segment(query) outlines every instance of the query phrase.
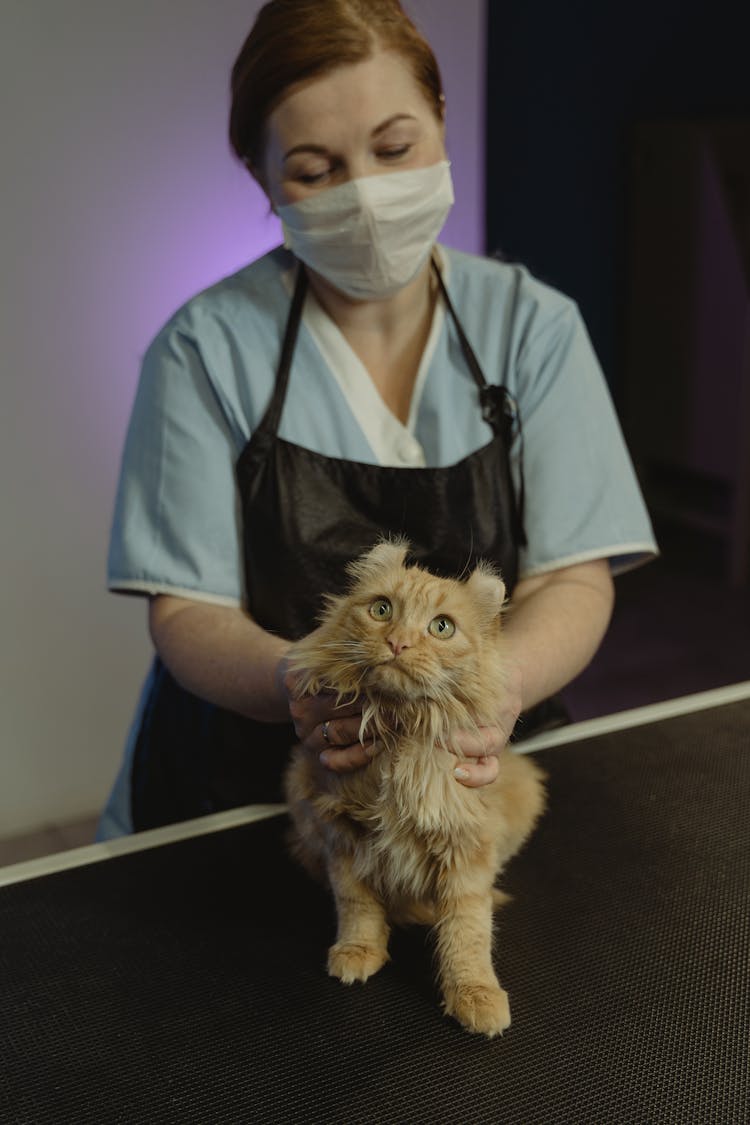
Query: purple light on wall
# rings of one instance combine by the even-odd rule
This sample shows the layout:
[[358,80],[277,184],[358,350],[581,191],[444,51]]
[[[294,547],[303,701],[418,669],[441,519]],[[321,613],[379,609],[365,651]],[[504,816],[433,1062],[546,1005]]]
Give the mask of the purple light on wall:
[[[160,326],[185,299],[277,244],[280,231],[257,187],[230,156],[226,137],[228,72],[262,0],[183,0],[176,5],[143,0],[111,5],[94,0],[5,4],[3,15],[3,78],[9,122],[3,138],[3,177],[4,354],[5,482],[12,530],[4,557],[8,610],[4,633],[12,640],[7,703],[0,726],[13,784],[0,794],[0,818],[7,833],[86,814],[101,802],[113,775],[150,650],[140,604],[105,594],[105,557],[119,460],[143,353]],[[449,130],[458,204],[446,230],[446,241],[475,249],[455,224],[459,214],[478,215],[465,181],[478,166],[480,152],[471,140],[477,114],[458,108],[465,92],[476,88],[477,67],[465,61],[457,41],[473,42],[474,20],[484,0],[417,0],[423,23],[443,66],[449,101]],[[44,684],[45,706],[40,706],[39,685]]]
[[[226,136],[228,106],[225,75],[259,4],[236,14],[239,31],[224,28],[225,46],[206,57],[198,75],[185,70],[180,53],[145,73],[151,89],[143,89],[131,79],[127,100],[123,104],[116,84],[111,90],[111,103],[95,131],[106,144],[88,144],[69,159],[81,229],[76,251],[84,261],[98,296],[96,324],[92,326],[113,378],[102,393],[101,412],[111,418],[108,432],[123,434],[144,349],[168,317],[191,296],[282,242],[280,226],[258,186],[230,153]],[[436,51],[447,95],[447,142],[457,200],[441,236],[446,245],[481,253],[483,238],[482,2],[466,3],[459,14],[451,0],[419,0],[408,5]],[[197,47],[205,14],[202,10],[182,31],[182,47],[189,46],[192,33]],[[88,181],[93,189],[88,200],[81,198],[80,186]],[[120,129],[112,130],[112,114],[121,116]]]

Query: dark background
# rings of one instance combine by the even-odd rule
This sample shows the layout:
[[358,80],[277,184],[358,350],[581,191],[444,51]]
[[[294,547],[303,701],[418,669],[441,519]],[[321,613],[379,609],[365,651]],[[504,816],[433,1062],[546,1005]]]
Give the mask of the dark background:
[[606,2],[513,4],[488,0],[486,250],[525,264],[538,277],[577,300],[611,390],[663,553],[658,561],[617,579],[618,601],[610,631],[592,666],[564,693],[574,718],[585,718],[750,678],[750,123],[750,3]]
[[628,171],[633,127],[640,121],[662,118],[685,120],[750,117],[750,3],[681,3],[676,0],[564,3],[548,0],[527,4],[488,0],[487,125],[487,250],[524,262],[533,273],[577,299],[616,401],[623,387],[623,315],[627,292]]

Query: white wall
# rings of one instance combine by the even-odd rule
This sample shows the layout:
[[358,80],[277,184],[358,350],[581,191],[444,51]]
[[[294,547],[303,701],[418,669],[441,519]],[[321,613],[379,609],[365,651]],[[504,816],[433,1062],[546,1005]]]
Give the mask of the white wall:
[[[104,589],[107,539],[119,457],[143,349],[163,321],[188,296],[278,242],[277,230],[257,189],[231,158],[225,138],[229,68],[260,4],[255,0],[127,0],[31,0],[4,5],[0,57],[0,111],[4,115],[0,221],[2,284],[0,315],[3,351],[0,445],[2,553],[0,671],[0,837],[91,814],[101,806],[116,769],[135,700],[149,657],[143,601],[110,596]],[[442,66],[448,99],[448,139],[459,202],[443,236],[450,245],[480,251],[483,237],[483,0],[413,0],[408,6],[430,37]]]

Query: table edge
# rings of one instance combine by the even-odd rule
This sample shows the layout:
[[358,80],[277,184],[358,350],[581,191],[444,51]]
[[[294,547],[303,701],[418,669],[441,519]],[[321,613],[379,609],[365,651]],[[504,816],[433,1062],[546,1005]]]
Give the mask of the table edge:
[[[6,886],[187,839],[248,824],[282,814],[287,807],[282,804],[250,805],[151,830],[45,856],[0,868],[0,887]],[[603,734],[615,732],[710,708],[750,699],[750,680],[733,684],[570,724],[532,737],[514,746],[515,751],[524,754],[580,742]]]
[[743,701],[750,698],[750,680],[613,713],[608,715],[572,723],[531,737],[513,747],[518,753],[530,753],[574,742],[578,743],[603,734],[611,733],[715,707]]

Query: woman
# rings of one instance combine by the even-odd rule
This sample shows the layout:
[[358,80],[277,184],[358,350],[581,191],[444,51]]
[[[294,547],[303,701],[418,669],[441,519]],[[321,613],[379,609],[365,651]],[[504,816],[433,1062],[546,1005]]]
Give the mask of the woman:
[[515,669],[507,698],[498,702],[497,724],[461,741],[456,784],[483,785],[497,776],[497,756],[519,716],[570,681],[591,659],[607,627],[613,602],[612,573],[654,553],[652,534],[604,384],[574,304],[519,268],[448,251],[435,243],[453,199],[444,141],[444,99],[435,57],[395,0],[273,0],[262,9],[232,71],[231,142],[284,224],[287,244],[194,298],[171,319],[148,350],[126,444],[110,553],[110,588],[149,595],[150,628],[157,654],[99,837],[111,836],[237,805],[280,798],[280,778],[291,743],[302,739],[335,771],[363,767],[374,747],[359,742],[357,706],[336,710],[327,696],[292,702],[284,663],[291,643],[313,628],[323,593],[343,587],[345,563],[385,533],[406,533],[419,560],[446,573],[461,573],[479,556],[495,560],[512,595],[506,630]]

